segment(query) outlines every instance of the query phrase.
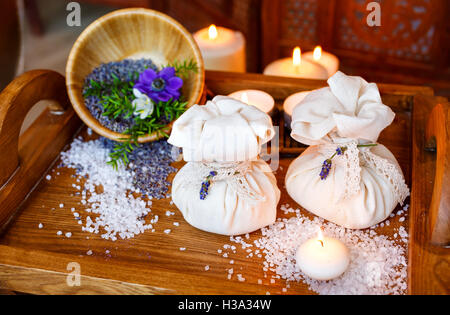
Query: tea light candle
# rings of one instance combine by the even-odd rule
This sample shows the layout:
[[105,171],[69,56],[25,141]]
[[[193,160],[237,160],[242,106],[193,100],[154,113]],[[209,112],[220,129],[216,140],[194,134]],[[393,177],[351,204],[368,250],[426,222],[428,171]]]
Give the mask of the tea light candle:
[[321,46],[316,46],[313,52],[307,52],[303,55],[304,59],[308,60],[309,61],[318,63],[326,69],[328,73],[328,77],[330,77],[336,73],[338,71],[340,62],[338,58],[334,55],[330,53],[323,51]]
[[323,237],[322,233],[320,230],[318,237],[310,239],[300,246],[297,251],[296,256],[297,267],[308,276],[317,280],[330,280],[338,277],[346,271],[350,262],[350,254],[348,248],[340,241],[333,238]]
[[212,25],[208,28],[205,28],[200,30],[194,34],[194,38],[199,46],[204,60],[205,69],[212,70],[240,72],[246,72],[246,64],[245,39],[242,33],[225,28]]
[[292,120],[292,115],[294,108],[312,91],[302,91],[304,92],[299,92],[294,94],[290,96],[284,101],[283,106],[285,125],[290,128],[290,127]]
[[302,59],[301,56],[301,51],[299,47],[295,47],[292,58],[286,58],[277,60],[268,65],[265,69],[264,72],[265,75],[270,75],[292,77],[300,78],[321,79],[323,80],[328,78],[328,71],[324,67],[317,63]]
[[275,103],[273,97],[269,94],[263,91],[257,90],[240,90],[242,91],[237,91],[228,95],[230,97],[240,101],[249,105],[252,105],[258,108],[262,111],[270,115],[273,111]]

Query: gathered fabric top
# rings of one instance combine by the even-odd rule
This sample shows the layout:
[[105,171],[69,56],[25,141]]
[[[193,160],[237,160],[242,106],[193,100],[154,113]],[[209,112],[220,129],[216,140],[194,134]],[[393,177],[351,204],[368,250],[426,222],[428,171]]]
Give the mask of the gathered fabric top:
[[225,96],[216,96],[212,101],[208,101],[205,106],[195,105],[190,108],[175,122],[168,142],[173,145],[182,148],[184,160],[190,162],[236,162],[256,160],[261,151],[261,146],[272,139],[275,133],[270,116],[255,107]]
[[339,143],[356,140],[360,143],[376,142],[382,130],[393,122],[395,115],[389,107],[383,104],[377,85],[373,83],[369,83],[360,77],[346,75],[339,71],[327,80],[329,87],[327,87],[313,91],[299,104],[294,108],[291,126],[291,137],[305,145],[313,145],[331,143]]

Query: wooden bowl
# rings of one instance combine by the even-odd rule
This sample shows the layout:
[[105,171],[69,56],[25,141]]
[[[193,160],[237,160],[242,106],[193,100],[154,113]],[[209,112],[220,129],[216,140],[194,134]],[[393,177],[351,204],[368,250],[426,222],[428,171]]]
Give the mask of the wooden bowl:
[[[82,93],[85,78],[97,67],[101,64],[130,58],[134,59],[149,58],[158,66],[164,65],[176,60],[181,61],[192,59],[196,61],[199,68],[198,73],[192,73],[184,83],[182,93],[187,99],[189,107],[199,102],[204,87],[204,66],[200,51],[195,41],[189,32],[180,24],[169,16],[153,10],[136,8],[115,11],[100,18],[87,27],[76,41],[70,53],[66,68],[66,83],[69,97],[76,112],[85,123],[97,133],[112,140],[118,141],[128,137],[104,127],[94,118],[86,107]],[[142,143],[156,140],[162,138],[157,132],[139,137],[138,141]],[[172,123],[163,130],[169,134]]]

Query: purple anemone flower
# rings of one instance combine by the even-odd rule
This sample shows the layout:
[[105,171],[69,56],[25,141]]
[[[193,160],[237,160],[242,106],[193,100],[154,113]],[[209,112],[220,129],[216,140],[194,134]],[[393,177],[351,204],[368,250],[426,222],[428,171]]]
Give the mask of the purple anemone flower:
[[171,99],[178,100],[180,96],[179,90],[183,84],[183,80],[175,75],[176,73],[174,67],[168,67],[163,69],[157,73],[152,69],[148,69],[143,72],[140,76],[134,87],[149,97],[155,102],[160,102],[158,101],[166,102]]

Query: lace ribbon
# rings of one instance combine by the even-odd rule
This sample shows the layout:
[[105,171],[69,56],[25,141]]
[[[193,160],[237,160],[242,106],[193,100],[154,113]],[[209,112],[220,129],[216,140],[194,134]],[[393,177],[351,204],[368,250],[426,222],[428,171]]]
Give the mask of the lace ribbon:
[[343,198],[347,199],[361,191],[361,165],[365,165],[375,170],[377,174],[386,180],[392,187],[394,191],[394,195],[398,203],[402,205],[404,201],[410,194],[409,189],[405,182],[403,175],[396,166],[388,160],[373,153],[367,148],[357,148],[358,142],[356,141],[352,141],[348,143],[336,145],[336,148],[344,146],[348,148],[347,149],[341,158],[346,168],[345,173],[345,182],[346,184]]
[[197,187],[199,191],[202,183],[209,174],[213,171],[217,173],[211,180],[211,185],[214,185],[214,182],[222,181],[226,181],[229,186],[229,188],[236,192],[240,197],[251,200],[264,200],[265,198],[261,192],[255,191],[247,181],[246,175],[251,169],[251,162],[247,161],[246,162],[234,163],[212,163],[192,162],[188,164],[184,176],[183,185]]

